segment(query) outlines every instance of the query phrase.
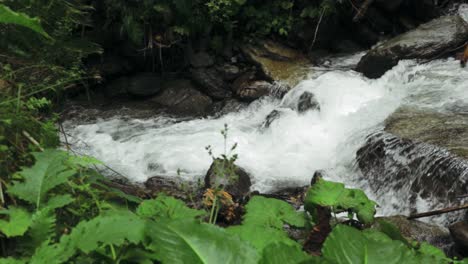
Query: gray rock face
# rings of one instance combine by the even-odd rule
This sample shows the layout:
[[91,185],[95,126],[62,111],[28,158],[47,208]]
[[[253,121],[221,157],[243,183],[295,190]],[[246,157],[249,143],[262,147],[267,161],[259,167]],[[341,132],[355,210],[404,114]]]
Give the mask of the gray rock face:
[[463,20],[459,15],[453,16],[444,16],[421,25],[417,28],[383,43],[375,47],[364,56],[359,63],[356,70],[363,73],[366,77],[373,78],[379,78],[388,70],[397,64],[399,60],[406,59],[430,59],[440,55],[449,50],[459,46],[464,43],[468,38],[468,23]]
[[242,102],[236,99],[227,99],[222,101],[214,103],[210,111],[213,115],[217,117],[231,113],[240,111],[241,110],[248,106],[248,102]]
[[460,252],[465,252],[464,257],[468,256],[468,222],[464,221],[453,224],[449,228],[450,232]]
[[211,97],[215,99],[223,99],[231,97],[232,93],[229,88],[230,88],[228,84],[224,81],[222,76],[215,69],[211,68],[201,68],[197,69],[191,69],[191,77],[194,82],[199,86],[201,90]]
[[[235,165],[231,168],[229,168],[228,162],[223,165],[222,160],[218,159],[219,168],[216,167],[215,162],[211,165],[206,175],[204,180],[205,184],[205,188],[213,188],[222,187],[228,192],[236,199],[242,198],[249,194],[252,183],[249,175],[244,169],[240,167]],[[229,175],[225,175],[224,171],[228,171],[231,170],[235,173],[235,178],[229,178]]]
[[197,116],[206,114],[212,102],[211,98],[197,90],[194,87],[189,80],[180,79],[182,80],[176,80],[166,81],[163,85],[163,92],[155,97],[151,98],[151,101],[168,109],[167,111],[174,114],[192,116]]
[[265,119],[264,123],[262,124],[262,128],[269,128],[273,122],[281,117],[282,112],[278,110],[273,110],[273,111],[269,113]]

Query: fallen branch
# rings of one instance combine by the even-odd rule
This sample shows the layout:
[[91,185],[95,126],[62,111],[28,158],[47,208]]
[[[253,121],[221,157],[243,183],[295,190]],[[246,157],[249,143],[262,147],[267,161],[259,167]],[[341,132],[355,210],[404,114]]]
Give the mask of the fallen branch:
[[36,140],[27,132],[23,130],[22,133],[29,141],[38,147],[41,152],[45,151],[44,150],[37,141],[38,140]]
[[315,30],[314,37],[314,38],[311,45],[309,49],[311,51],[314,46],[317,39],[317,37],[320,25],[322,21],[323,17],[325,13],[325,9],[323,9],[321,13],[320,17]]
[[464,204],[459,206],[451,207],[443,209],[426,212],[412,215],[407,218],[408,219],[410,220],[413,219],[421,218],[430,216],[439,215],[451,212],[458,211],[466,209],[468,209],[468,204]]
[[354,18],[353,17],[353,22],[358,22],[363,18],[369,7],[374,1],[375,0],[366,0],[361,6],[358,11]]

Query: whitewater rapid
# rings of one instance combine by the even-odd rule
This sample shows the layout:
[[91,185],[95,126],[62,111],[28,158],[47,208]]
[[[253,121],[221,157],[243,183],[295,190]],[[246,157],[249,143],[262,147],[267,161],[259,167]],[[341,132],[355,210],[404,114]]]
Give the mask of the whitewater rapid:
[[[72,120],[65,122],[64,126],[74,149],[80,153],[94,156],[116,171],[136,182],[143,182],[152,176],[178,177],[194,181],[204,176],[212,161],[204,147],[211,145],[215,155],[222,154],[224,147],[224,141],[220,131],[226,123],[229,128],[227,142],[228,147],[237,142],[238,164],[249,172],[253,179],[253,190],[267,192],[282,187],[305,185],[309,183],[315,170],[326,170],[331,180],[343,182],[349,186],[363,188],[369,196],[376,197],[366,183],[362,181],[355,160],[356,152],[363,144],[367,135],[383,129],[383,121],[401,105],[415,105],[421,108],[439,109],[450,103],[468,102],[467,82],[468,71],[460,68],[459,63],[453,59],[439,60],[420,65],[414,61],[403,61],[378,80],[368,79],[350,69],[363,54],[330,60],[326,67],[311,68],[309,76],[287,94],[282,100],[270,96],[252,103],[245,109],[216,118],[212,117],[184,120],[162,115],[144,119],[118,115],[108,118],[99,118],[92,122]],[[314,93],[322,110],[299,113],[292,109],[301,94],[306,91]],[[266,117],[272,110],[280,110],[283,114],[266,129],[261,129]],[[379,214],[390,214],[401,213],[398,208],[386,205],[385,201],[377,201],[380,205]]]

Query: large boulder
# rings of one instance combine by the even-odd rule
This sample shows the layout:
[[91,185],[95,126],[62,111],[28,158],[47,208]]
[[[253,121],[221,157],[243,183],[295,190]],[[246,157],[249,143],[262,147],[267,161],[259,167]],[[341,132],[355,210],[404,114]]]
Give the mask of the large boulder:
[[160,75],[153,73],[139,73],[132,76],[119,78],[107,84],[104,90],[107,96],[112,97],[119,96],[130,95],[138,97],[146,97],[151,96],[161,91],[164,80]]
[[262,41],[256,45],[246,45],[241,48],[245,56],[260,68],[265,78],[267,78],[271,81],[280,81],[285,82],[292,87],[296,85],[309,71],[308,67],[310,62],[305,55],[298,51],[272,41]]
[[375,223],[372,228],[377,229],[381,229],[381,220],[392,224],[397,227],[400,231],[402,236],[407,239],[416,241],[421,243],[426,242],[434,246],[444,250],[445,252],[449,252],[450,248],[453,243],[453,241],[447,228],[442,227],[437,225],[434,225],[415,220],[409,220],[404,216],[391,216],[387,217],[381,217],[377,218]]
[[431,59],[441,55],[465,43],[468,38],[468,23],[458,15],[452,16],[444,16],[421,25],[415,29],[380,44],[369,51],[361,60],[358,65],[356,70],[363,73],[366,77],[373,78],[379,78],[387,71],[397,64],[399,60],[408,59]]
[[205,184],[205,188],[217,188],[221,187],[232,195],[235,199],[239,199],[247,196],[250,192],[250,188],[252,184],[249,174],[242,168],[238,166],[234,165],[230,165],[229,162],[224,162],[220,159],[213,162],[208,171],[204,179]]
[[191,70],[191,77],[194,83],[195,83],[199,86],[201,90],[211,97],[215,99],[223,99],[231,97],[232,93],[228,84],[224,81],[223,76],[219,74],[217,70],[213,68],[197,68]]
[[170,80],[165,82],[162,86],[163,92],[151,98],[150,100],[160,106],[164,107],[169,113],[188,116],[198,116],[206,114],[212,103],[212,101],[210,97],[202,93],[196,89],[189,80],[181,79],[176,80]]

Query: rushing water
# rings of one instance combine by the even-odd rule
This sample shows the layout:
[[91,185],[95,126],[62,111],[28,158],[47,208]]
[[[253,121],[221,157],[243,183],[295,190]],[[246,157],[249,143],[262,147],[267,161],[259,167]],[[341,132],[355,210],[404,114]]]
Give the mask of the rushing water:
[[[291,91],[281,100],[270,97],[256,101],[243,110],[216,118],[203,118],[183,121],[165,116],[141,119],[118,115],[93,122],[68,121],[64,125],[76,150],[98,158],[115,170],[135,181],[142,182],[153,176],[176,177],[179,173],[182,178],[192,180],[203,177],[212,162],[204,147],[211,144],[216,155],[223,152],[224,144],[220,131],[226,123],[229,127],[227,145],[239,144],[235,152],[239,155],[238,164],[247,170],[253,177],[253,189],[265,192],[284,186],[303,185],[309,183],[314,171],[320,169],[327,170],[332,180],[343,182],[350,186],[363,187],[371,197],[378,198],[360,177],[355,162],[356,151],[364,143],[366,135],[382,129],[382,122],[401,105],[416,105],[423,108],[440,109],[451,103],[468,102],[467,82],[468,71],[461,69],[458,62],[452,59],[433,61],[427,65],[405,60],[378,80],[369,80],[349,68],[359,60],[361,54],[328,61],[328,67],[312,68],[310,76]],[[293,109],[299,97],[305,91],[312,92],[320,102],[321,110],[299,114]],[[401,200],[401,209],[386,205],[386,201],[379,201],[381,214],[402,213],[405,201]],[[283,114],[266,129],[261,129],[266,117],[274,109],[280,109]],[[418,204],[424,209],[430,201],[423,201]]]

